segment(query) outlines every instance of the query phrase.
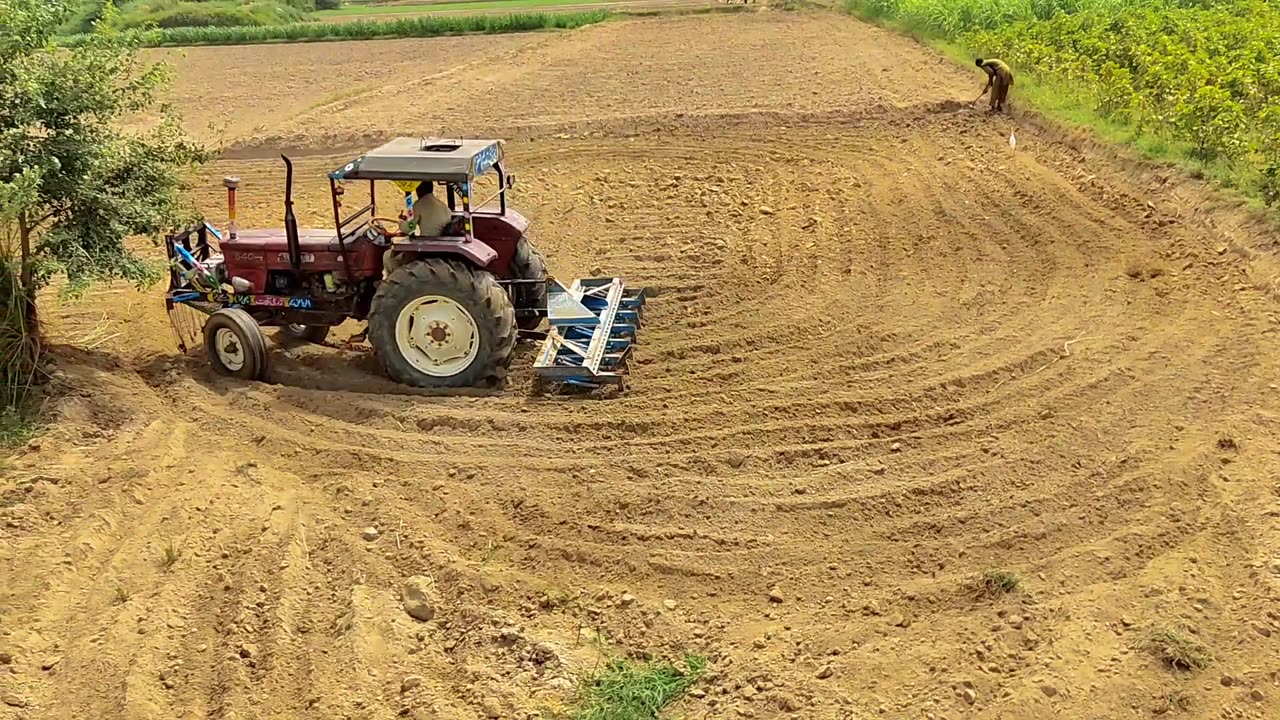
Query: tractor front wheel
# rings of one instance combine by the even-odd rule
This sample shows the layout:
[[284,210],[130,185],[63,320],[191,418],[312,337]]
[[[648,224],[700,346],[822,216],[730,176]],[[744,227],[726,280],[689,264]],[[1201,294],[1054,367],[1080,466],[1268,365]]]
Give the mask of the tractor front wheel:
[[528,311],[536,310],[544,312],[547,310],[548,291],[546,283],[547,276],[545,259],[526,237],[522,237],[516,244],[511,264],[511,275],[513,279],[537,281],[530,283],[514,283],[514,303],[517,311],[526,311],[517,315],[518,328],[522,330],[535,330],[542,322],[543,314],[534,314]]
[[206,322],[203,330],[205,346],[213,369],[220,374],[247,380],[260,380],[266,377],[268,366],[268,358],[265,339],[257,322],[243,310],[238,308],[224,308],[213,313]]
[[381,283],[371,305],[368,337],[389,377],[398,382],[417,387],[467,387],[502,379],[510,362],[516,338],[515,313],[509,297],[491,273],[477,269],[460,260],[433,258],[411,262],[396,269]]

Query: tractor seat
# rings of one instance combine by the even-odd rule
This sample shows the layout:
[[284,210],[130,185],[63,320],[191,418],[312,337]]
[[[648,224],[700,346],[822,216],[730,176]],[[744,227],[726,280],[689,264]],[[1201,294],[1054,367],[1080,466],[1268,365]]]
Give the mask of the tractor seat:
[[[288,252],[287,238],[283,229],[240,230],[235,241],[226,240],[224,249],[255,250],[266,252]],[[336,234],[332,230],[322,229],[300,229],[298,230],[300,249],[314,251],[339,251]]]

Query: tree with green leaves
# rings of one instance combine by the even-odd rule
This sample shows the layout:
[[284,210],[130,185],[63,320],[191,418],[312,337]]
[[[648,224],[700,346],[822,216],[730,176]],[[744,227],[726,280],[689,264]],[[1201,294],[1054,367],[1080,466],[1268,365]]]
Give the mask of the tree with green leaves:
[[[159,278],[161,270],[127,250],[125,239],[141,235],[155,236],[193,217],[181,196],[190,170],[207,158],[205,150],[186,136],[173,109],[158,103],[157,93],[170,79],[167,66],[142,62],[129,35],[111,30],[115,9],[108,3],[88,42],[71,50],[55,46],[55,33],[72,12],[76,0],[0,0],[0,289],[9,312],[0,317],[0,361],[3,365],[5,405],[12,405],[34,378],[40,337],[36,308],[37,292],[57,274],[65,274],[73,291],[92,282],[124,278],[144,285]],[[131,122],[145,114],[149,119],[146,129],[130,129]]]

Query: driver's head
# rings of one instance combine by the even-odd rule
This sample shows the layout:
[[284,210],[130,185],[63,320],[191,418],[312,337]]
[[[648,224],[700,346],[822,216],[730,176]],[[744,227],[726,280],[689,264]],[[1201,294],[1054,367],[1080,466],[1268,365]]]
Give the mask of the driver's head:
[[417,197],[420,198],[424,197],[433,193],[433,183],[429,181],[424,181],[417,186],[416,193]]

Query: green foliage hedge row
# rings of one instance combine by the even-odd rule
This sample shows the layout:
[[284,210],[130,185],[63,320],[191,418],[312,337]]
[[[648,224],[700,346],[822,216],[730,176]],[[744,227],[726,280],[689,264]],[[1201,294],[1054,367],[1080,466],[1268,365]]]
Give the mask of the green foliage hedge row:
[[[400,37],[429,37],[454,34],[475,33],[497,34],[548,29],[570,29],[601,22],[610,15],[605,9],[574,13],[516,13],[505,15],[431,16],[414,16],[391,19],[373,19],[342,23],[299,23],[280,25],[224,27],[218,26],[168,28],[134,32],[132,39],[144,47],[207,45],[223,45],[334,40],[355,40]],[[86,35],[64,37],[60,43],[68,47],[78,47],[86,41]]]
[[[316,0],[115,0],[120,27],[127,28],[201,26],[252,26],[301,22],[318,7]],[[95,22],[102,17],[106,0],[80,0],[61,31],[66,34],[87,33]],[[328,5],[341,0],[320,0]]]
[[121,27],[125,29],[152,27],[167,28],[223,26],[259,26],[301,22],[305,19],[307,11],[275,0],[258,0],[254,2],[237,2],[230,0],[215,2],[187,2],[176,0],[150,0],[129,5],[121,14]]
[[957,41],[978,55],[1005,59],[1018,71],[1073,90],[1101,117],[1168,140],[1196,161],[1239,169],[1244,190],[1254,192],[1270,204],[1280,201],[1280,4],[1259,0],[971,0],[848,0],[848,9],[863,16],[895,20],[920,33]]

